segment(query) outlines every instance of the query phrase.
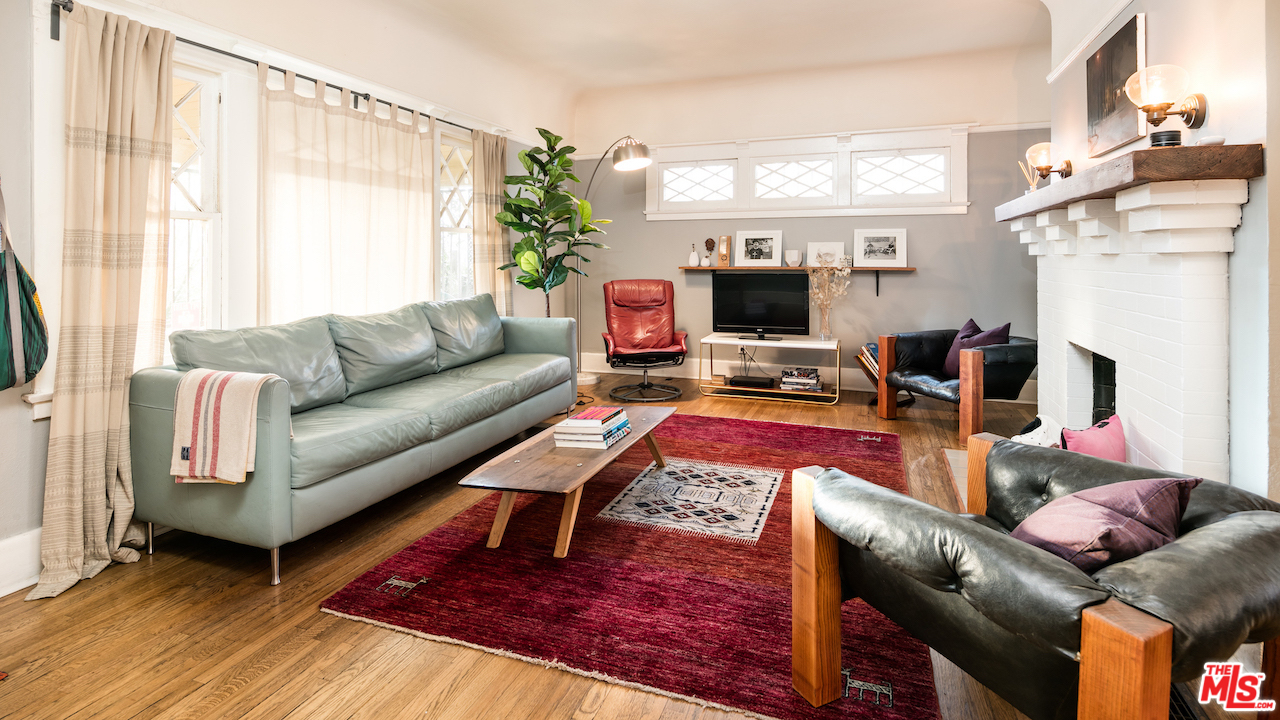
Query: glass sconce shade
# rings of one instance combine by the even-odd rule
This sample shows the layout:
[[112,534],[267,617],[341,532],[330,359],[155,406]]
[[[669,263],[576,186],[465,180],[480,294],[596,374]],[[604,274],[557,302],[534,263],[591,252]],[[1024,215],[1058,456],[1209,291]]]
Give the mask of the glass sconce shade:
[[639,169],[646,167],[652,163],[648,149],[645,144],[630,137],[626,137],[616,148],[613,155],[614,169],[620,171],[627,171]]
[[1026,158],[1030,167],[1037,168],[1051,168],[1056,165],[1060,154],[1057,147],[1048,142],[1042,142],[1031,146],[1026,152]]
[[1125,91],[1130,100],[1140,108],[1144,108],[1163,105],[1167,107],[1180,102],[1186,97],[1190,82],[1189,73],[1180,66],[1164,64],[1150,66],[1131,75],[1125,85]]

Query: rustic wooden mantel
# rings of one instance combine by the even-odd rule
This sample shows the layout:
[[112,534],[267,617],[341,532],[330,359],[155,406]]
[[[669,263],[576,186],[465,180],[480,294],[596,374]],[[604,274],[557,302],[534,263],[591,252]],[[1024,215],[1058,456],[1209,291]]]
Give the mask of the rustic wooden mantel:
[[1114,197],[1118,191],[1144,183],[1189,180],[1248,179],[1265,174],[1263,147],[1260,143],[1243,145],[1194,146],[1140,149],[1095,166],[1001,205],[995,209],[996,221],[1001,222],[1034,215],[1049,210],[1064,208],[1073,203],[1083,200]]

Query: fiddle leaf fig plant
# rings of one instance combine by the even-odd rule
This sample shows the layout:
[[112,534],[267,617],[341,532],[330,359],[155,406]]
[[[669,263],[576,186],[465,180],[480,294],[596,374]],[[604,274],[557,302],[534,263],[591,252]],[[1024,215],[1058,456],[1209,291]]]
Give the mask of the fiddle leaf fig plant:
[[517,268],[522,272],[515,281],[528,288],[544,291],[547,314],[550,318],[550,291],[565,282],[570,272],[588,276],[575,265],[565,264],[569,258],[579,258],[579,262],[591,262],[578,250],[585,246],[608,250],[608,246],[588,238],[594,234],[604,234],[600,227],[611,220],[593,218],[591,205],[564,188],[566,181],[580,182],[573,173],[572,146],[559,146],[563,138],[539,127],[538,132],[547,145],[519,151],[518,158],[528,175],[506,176],[505,184],[515,186],[515,192],[506,192],[503,210],[494,217],[501,224],[520,234],[512,249],[512,261],[499,269]]

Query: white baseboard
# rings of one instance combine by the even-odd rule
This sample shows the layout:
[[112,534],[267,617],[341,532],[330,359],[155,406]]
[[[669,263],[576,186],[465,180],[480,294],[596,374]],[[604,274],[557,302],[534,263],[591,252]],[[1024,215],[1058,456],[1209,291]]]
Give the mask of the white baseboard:
[[[643,368],[610,368],[605,354],[601,352],[582,352],[582,371],[593,373],[612,373],[630,375],[642,375]],[[654,368],[649,372],[653,378],[673,378],[698,379],[699,358],[689,355],[681,366]],[[841,382],[842,390],[876,392],[874,387],[859,368],[842,367]],[[1037,381],[1033,377],[1025,385],[1018,399],[1013,401],[990,401],[1032,404],[1037,403]],[[752,375],[779,375],[783,366],[779,364],[763,363],[753,363],[751,370]],[[716,372],[720,374],[738,375],[738,360],[728,358],[716,361]],[[819,366],[819,373],[828,380],[834,376],[833,366]],[[707,369],[707,363],[703,362],[704,379],[711,374]],[[595,386],[582,386],[582,391]]]
[[10,594],[36,584],[41,567],[40,558],[40,547],[41,529],[37,528],[25,533],[0,540],[0,597]]

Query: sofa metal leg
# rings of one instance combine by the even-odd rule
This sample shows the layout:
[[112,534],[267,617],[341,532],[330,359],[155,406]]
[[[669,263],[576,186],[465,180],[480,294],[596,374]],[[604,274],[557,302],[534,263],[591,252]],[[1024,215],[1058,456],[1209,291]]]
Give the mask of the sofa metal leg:
[[792,640],[793,688],[813,706],[821,706],[840,697],[843,690],[840,662],[841,648],[841,591],[838,561],[838,544],[836,535],[815,517],[812,501],[815,477],[823,468],[811,466],[794,470],[792,474],[793,571]]
[[147,555],[154,555],[154,526],[152,522],[147,522]]
[[960,396],[959,417],[959,441],[962,447],[966,446],[969,436],[983,432],[983,409],[984,387],[983,379],[984,355],[980,349],[967,349],[960,352],[960,381],[959,392]]
[[269,549],[271,566],[271,578],[270,585],[275,586],[280,584],[280,549],[277,547]]
[[886,379],[888,374],[896,368],[896,335],[891,335],[879,335],[877,398],[877,404],[878,416],[883,419],[897,419],[897,389],[889,386]]
[[1085,609],[1082,618],[1078,720],[1167,720],[1172,654],[1172,625],[1113,598],[1102,604]]

